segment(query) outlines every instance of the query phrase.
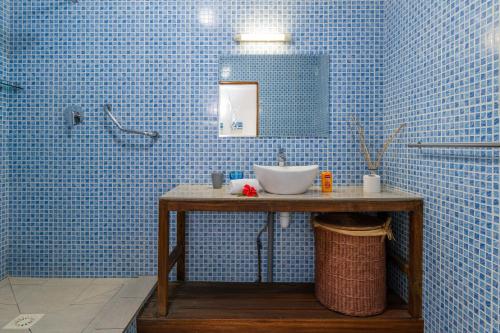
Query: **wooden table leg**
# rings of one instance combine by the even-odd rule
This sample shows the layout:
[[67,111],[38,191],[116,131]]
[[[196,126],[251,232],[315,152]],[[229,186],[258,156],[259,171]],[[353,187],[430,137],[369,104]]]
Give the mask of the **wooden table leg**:
[[159,206],[159,211],[158,254],[158,287],[157,291],[158,303],[158,314],[161,316],[166,316],[168,312],[168,276],[170,264],[169,261],[169,212],[165,204],[160,201]]
[[422,318],[422,286],[423,264],[423,204],[419,204],[419,206],[413,211],[409,213],[410,224],[409,247],[409,273],[408,277],[409,299],[409,313],[414,318]]
[[177,281],[185,281],[185,258],[186,254],[185,233],[185,227],[186,213],[180,210],[177,214],[177,225],[176,223],[177,231],[177,247],[179,247],[181,251],[181,254],[177,262]]

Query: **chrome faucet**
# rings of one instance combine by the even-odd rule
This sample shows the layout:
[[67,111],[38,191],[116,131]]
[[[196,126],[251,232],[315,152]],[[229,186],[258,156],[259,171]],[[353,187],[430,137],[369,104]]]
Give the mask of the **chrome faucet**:
[[277,158],[278,162],[278,166],[286,166],[286,158],[285,149],[281,147],[279,149]]

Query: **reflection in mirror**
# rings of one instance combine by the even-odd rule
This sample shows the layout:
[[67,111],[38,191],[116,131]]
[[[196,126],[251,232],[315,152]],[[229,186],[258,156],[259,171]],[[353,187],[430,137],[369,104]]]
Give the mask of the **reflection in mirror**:
[[[223,81],[247,81],[258,82],[259,96],[259,107],[258,118],[258,135],[262,137],[329,137],[329,59],[327,55],[233,55],[221,57],[219,63],[219,78]],[[233,136],[226,132],[225,136]]]
[[259,86],[257,82],[227,82],[221,81],[219,84],[219,137],[227,136],[254,137],[258,135],[258,121],[259,99]]

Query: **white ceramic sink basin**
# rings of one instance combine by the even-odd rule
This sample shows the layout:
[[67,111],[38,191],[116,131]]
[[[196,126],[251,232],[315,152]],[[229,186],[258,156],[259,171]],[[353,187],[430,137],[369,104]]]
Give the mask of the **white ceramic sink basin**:
[[318,173],[319,165],[301,166],[267,166],[253,165],[257,178],[266,192],[285,195],[300,194],[306,192],[313,183]]

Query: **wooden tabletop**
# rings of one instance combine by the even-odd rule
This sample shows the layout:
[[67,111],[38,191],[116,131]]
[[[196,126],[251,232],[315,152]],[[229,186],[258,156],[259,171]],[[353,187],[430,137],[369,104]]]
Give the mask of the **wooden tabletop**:
[[333,192],[327,193],[321,192],[320,187],[311,187],[305,194],[291,195],[278,195],[261,192],[258,197],[245,197],[229,194],[226,186],[220,189],[213,189],[211,185],[191,185],[183,184],[177,186],[160,197],[160,200],[175,201],[198,201],[202,202],[219,201],[241,201],[243,200],[269,202],[267,201],[287,201],[291,202],[296,201],[300,202],[307,201],[329,201],[333,202],[358,201],[384,202],[399,201],[409,201],[422,200],[421,196],[414,194],[397,190],[387,189],[380,193],[364,193],[362,187],[356,186],[334,187]]

